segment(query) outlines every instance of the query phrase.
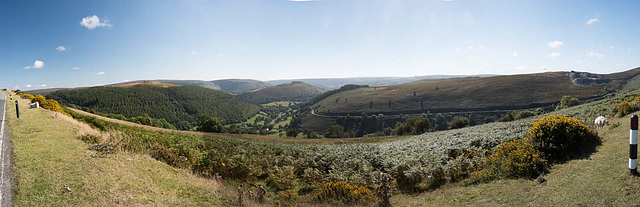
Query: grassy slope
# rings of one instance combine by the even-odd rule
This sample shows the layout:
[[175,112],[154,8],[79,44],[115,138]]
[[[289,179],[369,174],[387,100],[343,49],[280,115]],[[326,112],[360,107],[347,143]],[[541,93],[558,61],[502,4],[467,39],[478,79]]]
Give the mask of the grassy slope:
[[[434,191],[416,195],[399,195],[393,198],[393,204],[397,206],[487,206],[505,205],[512,206],[555,206],[559,205],[570,206],[627,206],[638,203],[640,199],[640,177],[628,176],[628,166],[629,115],[622,118],[610,118],[611,127],[602,129],[598,132],[604,142],[597,148],[597,152],[585,159],[573,160],[566,163],[553,166],[544,178],[548,181],[539,186],[535,185],[535,181],[525,179],[507,180],[499,180],[488,183],[470,186],[463,186],[458,183],[454,184],[449,184]],[[640,91],[636,90],[607,99],[580,105],[559,111],[555,113],[576,118],[588,124],[597,116],[602,115],[609,117],[613,115],[615,107],[622,100],[631,100],[640,95]],[[617,124],[621,126],[612,127]]]
[[[79,134],[90,133],[98,133],[87,126],[67,117],[42,109],[28,109],[28,100],[20,100],[21,118],[16,120],[14,104],[10,104],[7,112],[9,131],[13,146],[14,171],[17,178],[16,195],[14,201],[16,206],[142,206],[216,206],[221,205],[220,197],[217,192],[219,187],[215,181],[197,177],[188,172],[171,167],[148,156],[128,153],[119,153],[106,158],[91,158],[94,152],[87,149],[87,145],[77,138]],[[71,191],[67,191],[67,186]]]
[[605,128],[599,132],[603,139],[603,144],[598,148],[596,153],[586,159],[574,160],[564,164],[557,165],[551,168],[550,173],[545,176],[546,182],[541,185],[535,185],[535,181],[523,179],[511,180],[502,180],[489,183],[466,187],[453,184],[431,192],[414,196],[400,195],[393,199],[398,206],[453,206],[472,205],[493,206],[498,205],[521,206],[531,205],[536,206],[551,206],[555,205],[576,206],[628,206],[640,203],[640,177],[628,176],[628,147],[629,133],[628,124],[629,116],[618,119],[611,120],[611,124],[620,122],[621,126],[610,130]]
[[[372,113],[385,112],[412,111],[421,111],[421,100],[423,100],[424,111],[442,110],[463,108],[468,109],[477,109],[491,107],[506,107],[523,106],[533,104],[543,104],[557,102],[563,95],[569,95],[583,99],[604,94],[604,85],[594,85],[587,87],[582,87],[574,85],[566,74],[561,72],[553,72],[549,73],[501,76],[481,78],[466,78],[419,82],[392,86],[363,88],[342,92],[331,96],[314,105],[319,113],[347,113],[358,114],[362,112]],[[374,102],[370,109],[370,101]],[[389,101],[393,102],[389,108]],[[413,96],[415,90],[416,96]]]
[[268,83],[256,80],[246,79],[225,79],[221,80],[217,80],[211,81],[213,83],[219,86],[221,90],[226,92],[228,93],[237,94],[241,93],[260,89],[265,88],[271,86]]

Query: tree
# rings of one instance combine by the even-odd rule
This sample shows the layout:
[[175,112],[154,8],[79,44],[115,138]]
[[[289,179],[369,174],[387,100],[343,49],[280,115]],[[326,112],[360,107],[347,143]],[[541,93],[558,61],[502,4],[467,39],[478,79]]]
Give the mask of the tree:
[[342,136],[344,132],[344,127],[341,126],[336,124],[337,125],[333,125],[326,131],[325,136],[325,137],[334,138],[338,138],[342,137]]
[[223,126],[220,120],[217,118],[206,115],[202,115],[200,116],[199,117],[199,123],[197,129],[198,131],[219,133],[223,131]]
[[286,136],[289,137],[297,137],[298,133],[298,131],[296,129],[292,128],[288,129],[286,132]]
[[581,104],[580,103],[579,99],[569,96],[563,96],[563,97],[560,102],[560,105],[555,109],[557,110],[570,107],[577,105]]
[[449,129],[454,129],[463,128],[469,125],[469,119],[465,117],[459,116],[455,116],[449,123]]

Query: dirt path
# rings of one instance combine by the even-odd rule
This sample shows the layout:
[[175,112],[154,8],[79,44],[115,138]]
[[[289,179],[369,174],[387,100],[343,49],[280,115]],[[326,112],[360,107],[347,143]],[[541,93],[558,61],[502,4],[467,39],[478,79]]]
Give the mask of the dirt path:
[[409,137],[408,136],[398,137],[378,137],[356,138],[323,139],[312,139],[296,138],[276,137],[264,136],[260,135],[240,134],[216,133],[210,133],[191,131],[185,131],[168,129],[144,125],[116,119],[106,117],[94,114],[77,109],[71,108],[67,108],[80,114],[95,117],[104,120],[125,125],[144,128],[150,130],[174,133],[179,133],[206,136],[217,138],[229,138],[253,141],[274,142],[294,143],[303,144],[332,144],[355,143],[378,142],[391,141]]

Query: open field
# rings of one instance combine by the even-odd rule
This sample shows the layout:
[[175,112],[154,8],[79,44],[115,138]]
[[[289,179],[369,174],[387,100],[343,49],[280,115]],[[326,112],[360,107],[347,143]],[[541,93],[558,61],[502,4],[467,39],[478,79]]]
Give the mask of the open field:
[[66,116],[43,109],[28,109],[28,100],[21,99],[20,104],[20,119],[15,118],[15,106],[9,103],[7,114],[10,134],[12,138],[14,164],[13,169],[18,183],[15,190],[14,206],[209,206],[220,206],[222,203],[219,191],[220,186],[216,181],[198,177],[185,170],[177,169],[143,154],[121,152],[101,158],[95,151],[87,150],[88,146],[77,137],[83,134],[93,134],[97,135],[101,133],[86,125]]

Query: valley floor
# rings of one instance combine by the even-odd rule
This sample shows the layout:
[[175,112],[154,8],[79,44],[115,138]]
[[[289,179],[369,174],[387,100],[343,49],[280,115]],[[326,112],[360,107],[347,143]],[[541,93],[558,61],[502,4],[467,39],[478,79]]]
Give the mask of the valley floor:
[[629,116],[618,119],[611,120],[612,125],[620,124],[620,126],[610,129],[603,129],[598,132],[603,140],[602,145],[597,148],[597,152],[585,159],[573,160],[566,163],[553,166],[545,177],[546,181],[540,185],[536,185],[536,181],[524,179],[510,180],[500,180],[489,183],[470,186],[462,186],[458,184],[450,184],[434,191],[415,195],[397,195],[391,199],[394,206],[496,206],[500,205],[515,206],[634,206],[640,205],[640,177],[628,175]]

